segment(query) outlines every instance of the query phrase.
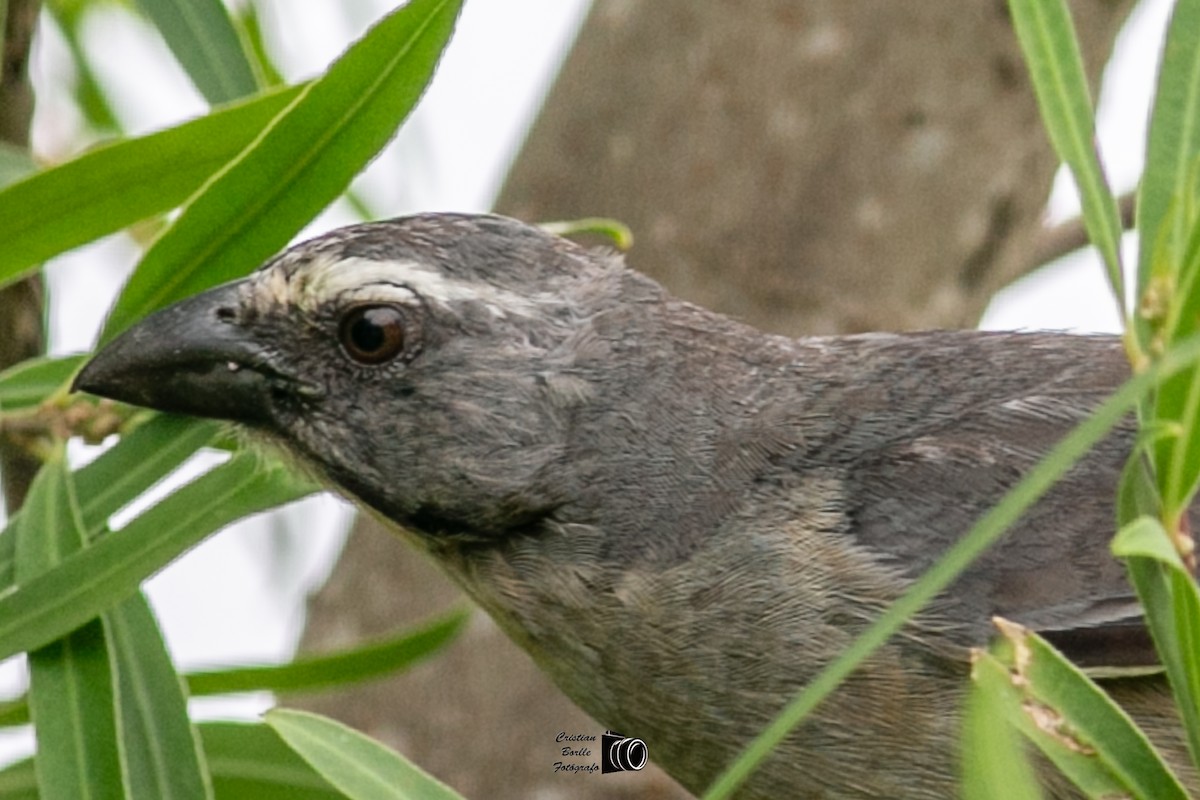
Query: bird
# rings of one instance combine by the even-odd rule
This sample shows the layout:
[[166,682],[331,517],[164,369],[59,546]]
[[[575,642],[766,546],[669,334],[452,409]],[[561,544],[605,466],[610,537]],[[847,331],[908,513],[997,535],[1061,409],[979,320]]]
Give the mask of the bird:
[[[285,250],[250,274],[153,313],[102,348],[78,374],[73,388],[161,411],[222,419],[287,456],[427,552],[577,704],[602,724],[645,741],[651,757],[691,792],[700,793],[776,714],[1074,426],[1130,374],[1117,337],[1040,332],[929,331],[792,338],[769,334],[677,298],[610,250],[589,248],[513,219],[489,214],[427,213],[340,228]],[[1109,554],[1116,486],[1136,433],[1127,419],[1089,453],[992,548],[854,673],[739,789],[740,798],[947,798],[957,793],[959,730],[970,648],[987,644],[994,614],[1018,621],[1089,666],[1153,666],[1157,661],[1122,564]],[[1150,675],[1111,683],[1115,697],[1181,762],[1186,752],[1164,679]],[[1066,781],[1041,771],[1053,797],[1076,797]]]

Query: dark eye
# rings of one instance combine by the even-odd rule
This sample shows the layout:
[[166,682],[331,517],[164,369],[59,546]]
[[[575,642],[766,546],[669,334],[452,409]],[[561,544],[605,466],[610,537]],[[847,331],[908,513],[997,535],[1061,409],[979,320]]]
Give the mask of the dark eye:
[[354,360],[362,364],[375,365],[391,360],[401,353],[405,344],[405,333],[404,318],[400,311],[392,306],[365,306],[354,308],[344,315],[339,325],[339,340],[346,353]]

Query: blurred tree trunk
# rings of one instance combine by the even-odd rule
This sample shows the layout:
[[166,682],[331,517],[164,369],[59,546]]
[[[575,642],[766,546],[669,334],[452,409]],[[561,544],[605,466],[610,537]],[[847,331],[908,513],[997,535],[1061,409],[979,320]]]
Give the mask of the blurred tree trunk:
[[[7,14],[3,20],[4,36],[0,82],[0,141],[21,147],[28,147],[33,107],[33,97],[27,69],[32,38],[40,4],[37,0],[7,0]],[[0,290],[0,370],[43,352],[45,344],[43,334],[43,287],[39,277],[32,277]],[[38,461],[17,446],[0,436],[0,478],[3,484],[4,506],[10,513],[19,506],[39,465]]]
[[[628,260],[684,297],[773,331],[793,334],[974,325],[993,291],[1028,269],[1041,233],[1040,220],[1057,163],[1046,141],[1003,1],[767,0],[751,3],[597,0],[496,205],[500,211],[532,221],[604,215],[629,223],[637,240]],[[660,773],[597,777],[553,774],[558,731],[600,733],[603,728],[574,709],[481,614],[454,650],[394,680],[310,701],[310,705],[388,740],[471,798],[674,796],[683,793]],[[463,600],[439,573],[362,517],[328,586],[312,600],[305,648],[323,649],[406,623]],[[1076,0],[1071,4],[1094,86],[1132,1]]]

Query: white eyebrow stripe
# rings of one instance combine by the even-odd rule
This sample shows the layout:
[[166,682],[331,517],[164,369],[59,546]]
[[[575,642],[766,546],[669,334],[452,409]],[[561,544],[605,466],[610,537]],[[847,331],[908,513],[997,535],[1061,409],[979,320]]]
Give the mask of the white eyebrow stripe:
[[357,258],[338,259],[323,254],[303,266],[301,306],[309,311],[337,296],[377,300],[411,301],[417,294],[426,301],[446,306],[457,301],[473,301],[482,303],[496,316],[530,315],[535,305],[532,299],[486,283],[472,283],[455,279],[411,261],[386,261]]
[[418,300],[418,293],[405,286],[385,281],[374,281],[338,292],[329,296],[319,297],[315,295],[308,295],[312,299],[306,303],[306,310],[312,310],[321,302],[336,296],[340,305],[354,304],[359,301],[368,302],[388,302],[404,304]]

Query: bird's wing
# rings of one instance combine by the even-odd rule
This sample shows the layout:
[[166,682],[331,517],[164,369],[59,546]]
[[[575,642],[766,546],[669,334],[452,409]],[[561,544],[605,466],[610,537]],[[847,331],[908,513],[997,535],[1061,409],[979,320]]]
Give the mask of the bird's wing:
[[[925,570],[1030,470],[1058,440],[1093,410],[1127,373],[1120,350],[1110,341],[1070,337],[1048,338],[1037,347],[997,348],[981,333],[977,351],[961,349],[954,356],[975,364],[978,373],[966,382],[940,370],[930,370],[921,389],[929,409],[899,421],[886,444],[851,454],[846,463],[849,533],[857,544],[869,547],[912,579]],[[1044,633],[1069,655],[1087,666],[1124,667],[1154,665],[1157,660],[1123,564],[1112,557],[1108,544],[1115,530],[1114,500],[1121,471],[1131,449],[1136,430],[1128,419],[1082,459],[937,601],[944,619],[970,620],[957,631],[964,643],[980,644],[992,635],[991,616],[1002,615]],[[954,401],[941,404],[935,398],[939,390]],[[1023,360],[994,360],[1022,352]]]

